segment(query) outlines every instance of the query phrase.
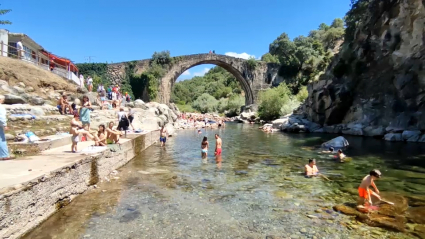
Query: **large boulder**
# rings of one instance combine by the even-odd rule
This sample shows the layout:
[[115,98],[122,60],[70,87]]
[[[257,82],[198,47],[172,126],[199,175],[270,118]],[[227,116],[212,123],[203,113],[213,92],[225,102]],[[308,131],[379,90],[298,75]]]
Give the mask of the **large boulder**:
[[173,125],[169,123],[165,125],[165,127],[168,133],[168,136],[173,136],[175,133],[175,129]]
[[22,94],[25,93],[25,89],[22,88],[18,86],[14,86],[13,88],[18,94]]
[[336,148],[344,148],[349,146],[349,143],[344,137],[340,136],[333,139],[322,144],[322,147],[327,148],[331,147]]
[[45,115],[45,111],[42,108],[38,107],[32,107],[30,113],[31,114],[37,116],[43,116]]
[[29,97],[29,103],[31,103],[33,105],[42,105],[46,102],[45,101],[43,98],[36,96],[33,96]]
[[286,116],[285,118],[277,119],[273,121],[272,122],[273,128],[280,129],[282,128],[282,125],[286,124],[288,122],[288,118]]
[[385,135],[385,128],[382,126],[378,126],[376,127],[372,126],[368,126],[364,128],[363,127],[363,132],[365,136],[368,136],[372,137],[381,138]]
[[344,134],[353,135],[362,136],[363,134],[363,125],[361,124],[349,124],[344,128],[342,129],[342,133]]
[[384,138],[387,141],[402,141],[402,134],[400,133],[389,133],[385,135]]
[[417,142],[419,140],[421,133],[421,131],[417,130],[406,130],[402,132],[402,137],[404,141],[413,142]]
[[137,108],[146,109],[144,110],[149,109],[148,105],[143,102],[142,100],[138,99],[134,101],[134,108]]
[[146,118],[140,119],[140,127],[137,127],[135,124],[134,126],[143,130],[151,131],[156,130],[158,130],[160,125],[160,121],[158,117],[150,117]]
[[23,98],[22,97],[10,94],[6,94],[5,97],[4,103],[7,104],[25,104],[27,101]]
[[243,120],[250,120],[254,118],[255,118],[255,112],[248,112],[250,113],[246,112],[244,112],[240,114],[240,119]]
[[178,119],[178,117],[170,108],[168,111],[169,118],[174,122]]

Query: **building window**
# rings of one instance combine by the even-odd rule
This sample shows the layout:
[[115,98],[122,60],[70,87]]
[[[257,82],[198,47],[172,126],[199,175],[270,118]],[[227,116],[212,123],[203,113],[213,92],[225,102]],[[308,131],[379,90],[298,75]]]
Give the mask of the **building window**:
[[30,62],[31,58],[31,54],[32,50],[26,46],[25,45],[23,46],[24,50],[24,58],[25,60],[29,60]]
[[16,47],[17,49],[17,43],[15,42],[9,42],[8,53],[8,57],[18,58],[18,53]]

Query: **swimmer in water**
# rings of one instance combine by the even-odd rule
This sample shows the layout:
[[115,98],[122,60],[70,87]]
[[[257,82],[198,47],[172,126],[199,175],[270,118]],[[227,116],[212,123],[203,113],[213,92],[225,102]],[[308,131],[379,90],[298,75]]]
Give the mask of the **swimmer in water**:
[[320,153],[325,153],[330,154],[334,153],[334,148],[333,147],[329,147],[328,151],[323,151]]
[[337,160],[338,158],[340,162],[345,162],[346,155],[343,153],[341,149],[340,148],[337,152]]
[[316,160],[314,159],[309,159],[309,163],[305,165],[305,171],[306,177],[310,177],[317,176],[319,171],[316,165]]
[[[379,170],[375,169],[371,171],[370,171],[369,175],[365,176],[362,181],[358,189],[360,199],[363,200],[363,204],[366,206],[370,206],[372,205],[372,201],[371,196],[375,197],[379,200],[381,200],[381,197],[379,195],[379,191],[376,186],[374,181],[380,178],[381,177],[381,173]],[[373,192],[370,188],[371,185],[373,187],[375,192]]]

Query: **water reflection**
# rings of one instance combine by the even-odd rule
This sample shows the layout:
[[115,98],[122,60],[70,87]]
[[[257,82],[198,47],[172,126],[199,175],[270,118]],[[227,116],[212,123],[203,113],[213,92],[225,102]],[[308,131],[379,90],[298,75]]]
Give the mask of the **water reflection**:
[[[349,219],[332,211],[331,206],[337,203],[355,201],[358,186],[362,178],[373,168],[379,168],[384,177],[376,183],[380,191],[393,191],[422,200],[425,195],[425,146],[421,144],[390,143],[376,139],[346,136],[351,146],[345,153],[353,159],[350,163],[340,164],[327,155],[319,154],[316,146],[336,136],[331,135],[264,133],[252,125],[228,124],[225,129],[205,130],[199,135],[196,130],[178,131],[178,136],[168,139],[166,147],[162,148],[158,144],[147,149],[119,171],[120,180],[99,184],[100,188],[79,197],[70,205],[59,212],[30,234],[26,238],[80,238],[84,236],[94,238],[186,238],[190,237],[209,238],[254,238],[275,235],[286,237],[293,235],[323,238],[361,238],[368,235],[372,229],[351,232],[341,225]],[[316,158],[319,170],[333,181],[329,182],[317,178],[309,179],[302,177],[303,167],[311,157]],[[221,160],[214,157],[214,136],[217,132],[223,140],[223,151]],[[199,147],[204,136],[209,137],[210,147],[207,158],[202,159]],[[326,215],[313,220],[305,215],[317,215],[318,210],[326,211]]]

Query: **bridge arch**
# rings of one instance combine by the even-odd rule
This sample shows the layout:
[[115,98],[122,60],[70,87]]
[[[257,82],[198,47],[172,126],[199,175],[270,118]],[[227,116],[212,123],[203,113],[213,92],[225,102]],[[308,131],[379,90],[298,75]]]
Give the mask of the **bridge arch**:
[[[237,79],[241,86],[243,91],[245,92],[245,104],[248,105],[254,104],[254,97],[250,82],[243,76],[247,74],[243,72],[233,66],[232,62],[229,63],[217,58],[214,59],[200,59],[196,61],[181,61],[181,63],[177,63],[175,67],[174,65],[163,81],[164,82],[169,84],[171,83],[170,87],[165,86],[165,88],[170,88],[169,92],[171,96],[171,91],[179,76],[183,74],[187,70],[191,68],[199,65],[208,64],[219,66],[226,70],[230,73]],[[213,57],[209,53],[206,58]],[[162,92],[166,93],[166,89],[162,89]],[[169,99],[164,99],[165,102],[169,102]]]

